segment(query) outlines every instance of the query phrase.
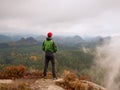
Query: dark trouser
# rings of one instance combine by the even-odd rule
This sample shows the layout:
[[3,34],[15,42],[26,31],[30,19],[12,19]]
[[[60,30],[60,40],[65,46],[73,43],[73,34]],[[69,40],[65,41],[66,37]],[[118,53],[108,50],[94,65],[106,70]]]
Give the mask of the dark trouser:
[[45,56],[44,69],[44,73],[43,73],[45,78],[46,74],[47,76],[47,72],[49,61],[51,61],[52,66],[52,70],[53,78],[56,78],[56,74],[55,65],[55,59],[54,55],[49,56],[51,55],[47,55],[47,54],[46,52]]

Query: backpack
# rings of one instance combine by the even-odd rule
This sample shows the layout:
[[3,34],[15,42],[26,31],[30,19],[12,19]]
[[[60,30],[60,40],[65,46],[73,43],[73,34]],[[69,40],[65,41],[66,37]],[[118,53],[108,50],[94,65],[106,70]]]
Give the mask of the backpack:
[[42,45],[43,51],[49,52],[53,52],[53,53],[57,51],[57,48],[53,40],[45,40],[43,43],[43,47]]

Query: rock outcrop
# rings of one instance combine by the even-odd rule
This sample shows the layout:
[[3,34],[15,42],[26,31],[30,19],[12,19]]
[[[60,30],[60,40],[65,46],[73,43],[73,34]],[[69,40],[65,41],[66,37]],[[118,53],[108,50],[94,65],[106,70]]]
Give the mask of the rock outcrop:
[[66,90],[61,87],[55,84],[56,81],[51,79],[44,79],[46,80],[42,79],[38,79],[40,80],[36,80],[35,83],[31,84],[31,89],[34,90]]

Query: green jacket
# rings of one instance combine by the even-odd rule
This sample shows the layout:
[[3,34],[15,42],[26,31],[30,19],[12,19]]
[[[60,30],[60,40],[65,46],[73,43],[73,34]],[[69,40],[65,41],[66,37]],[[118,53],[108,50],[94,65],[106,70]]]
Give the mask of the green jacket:
[[47,38],[43,43],[42,48],[42,50],[46,52],[47,51],[49,51],[55,53],[57,51],[57,47],[54,42],[51,38]]

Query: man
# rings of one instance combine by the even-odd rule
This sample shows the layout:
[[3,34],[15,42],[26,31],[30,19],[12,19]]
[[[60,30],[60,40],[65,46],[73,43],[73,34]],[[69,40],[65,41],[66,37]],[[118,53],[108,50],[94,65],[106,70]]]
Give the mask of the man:
[[48,32],[46,40],[44,41],[42,46],[42,50],[45,51],[45,59],[44,66],[44,70],[43,75],[44,73],[44,79],[46,77],[47,73],[47,72],[49,61],[51,61],[52,67],[52,71],[53,79],[57,79],[56,75],[55,62],[55,58],[54,53],[56,53],[57,49],[57,48],[53,40],[52,39],[52,35],[54,35],[50,32]]

